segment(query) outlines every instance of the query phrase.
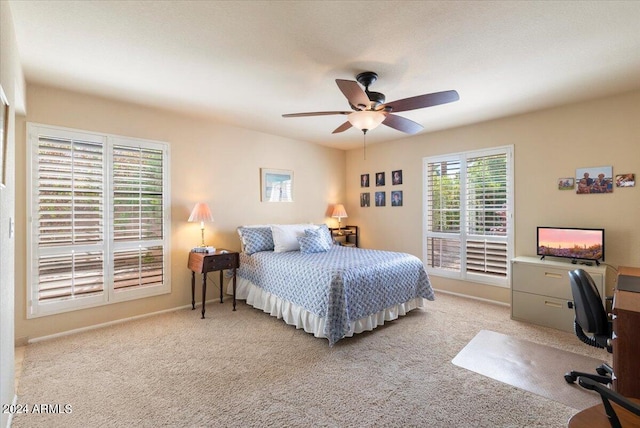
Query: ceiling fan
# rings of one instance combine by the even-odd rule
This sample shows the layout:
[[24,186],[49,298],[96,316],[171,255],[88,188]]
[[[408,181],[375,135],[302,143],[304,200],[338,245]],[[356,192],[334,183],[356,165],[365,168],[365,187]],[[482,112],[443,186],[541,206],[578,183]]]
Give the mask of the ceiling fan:
[[[336,83],[349,102],[352,111],[332,111],[283,114],[284,118],[293,117],[322,116],[329,115],[347,115],[347,121],[334,130],[333,134],[343,132],[353,126],[361,130],[366,134],[366,132],[377,127],[380,123],[405,133],[414,134],[422,130],[423,126],[411,120],[394,114],[400,112],[424,108],[452,102],[459,100],[459,94],[454,90],[426,94],[385,103],[385,95],[378,92],[369,91],[369,86],[377,80],[378,76],[375,72],[368,71],[360,73],[356,77],[357,81],[336,79]],[[358,84],[364,86],[364,91]]]

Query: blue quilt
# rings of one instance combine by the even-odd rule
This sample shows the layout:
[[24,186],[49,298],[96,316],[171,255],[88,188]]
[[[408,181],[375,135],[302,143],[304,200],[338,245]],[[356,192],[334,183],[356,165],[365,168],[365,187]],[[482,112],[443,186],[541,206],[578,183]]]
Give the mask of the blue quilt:
[[241,254],[240,267],[237,274],[249,280],[255,285],[280,298],[291,302],[320,317],[326,318],[325,334],[332,345],[348,333],[350,322],[374,314],[394,305],[406,302],[418,297],[434,301],[434,293],[422,261],[413,255],[395,252],[345,247],[335,245],[327,252],[307,254],[297,251],[278,253],[271,251],[256,252],[250,255]]

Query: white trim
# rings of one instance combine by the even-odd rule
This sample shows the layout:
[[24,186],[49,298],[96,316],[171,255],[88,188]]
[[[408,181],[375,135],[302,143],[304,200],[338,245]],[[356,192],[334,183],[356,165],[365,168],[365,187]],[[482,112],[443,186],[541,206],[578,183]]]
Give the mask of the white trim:
[[509,261],[513,258],[514,248],[514,218],[513,214],[514,206],[514,175],[513,171],[514,159],[514,145],[505,145],[496,147],[427,157],[423,157],[423,225],[422,229],[423,261],[426,266],[428,258],[428,237],[438,237],[442,239],[459,239],[464,235],[468,241],[470,237],[466,232],[466,224],[461,219],[460,232],[456,234],[452,233],[428,232],[430,210],[427,191],[429,177],[428,168],[429,164],[444,162],[460,162],[460,193],[461,203],[460,208],[461,218],[466,218],[466,206],[463,200],[467,194],[466,186],[467,162],[469,158],[485,157],[505,154],[507,158],[506,167],[506,175],[507,181],[506,194],[508,218],[506,236],[502,239],[492,237],[491,241],[506,241],[507,248],[506,261],[506,274],[504,278],[496,276],[467,272],[467,262],[466,257],[463,253],[465,246],[461,241],[459,257],[460,261],[460,270],[451,270],[429,267],[430,275],[456,279],[506,288],[510,288],[511,268]]
[[[120,324],[136,320],[141,319],[185,309],[191,308],[191,304],[189,304],[180,306],[134,316],[112,321],[79,328],[65,331],[49,335],[26,339],[28,344],[49,340],[89,331]],[[219,300],[215,298],[210,299],[204,303],[208,304]],[[200,319],[199,315],[197,318]]]
[[508,303],[498,301],[479,297],[466,294],[459,293],[446,290],[438,289],[434,288],[434,292],[436,292],[436,300],[437,298],[437,293],[439,293],[457,296],[462,298],[466,298],[471,300],[482,301],[482,302],[494,304],[500,306],[508,307],[512,306]]
[[[83,309],[131,300],[171,293],[171,205],[170,148],[167,142],[156,141],[33,123],[27,123],[27,160],[28,164],[27,185],[28,196],[27,203],[27,259],[29,268],[27,272],[27,319]],[[103,255],[103,275],[105,279],[102,292],[93,295],[71,299],[39,302],[38,277],[38,256],[48,253],[58,254],[60,249],[38,248],[37,225],[35,224],[34,211],[38,206],[38,193],[34,187],[37,183],[38,165],[36,158],[41,135],[76,141],[84,141],[100,144],[104,149],[102,155],[103,181],[102,186],[102,204],[104,208],[102,215],[104,239],[99,243],[85,246],[73,245],[73,251],[84,250],[100,251]],[[163,194],[163,221],[162,239],[151,241],[138,241],[130,245],[134,247],[159,246],[163,247],[163,282],[159,285],[153,285],[114,292],[113,287],[113,256],[114,248],[127,245],[120,243],[116,245],[113,238],[113,209],[112,181],[113,163],[113,149],[114,145],[156,150],[162,153]]]
[[[12,421],[14,414],[13,412],[9,412],[9,415],[7,421],[7,428],[11,428],[12,422]],[[14,394],[12,402],[12,406],[16,406],[18,402],[18,398],[17,394]]]

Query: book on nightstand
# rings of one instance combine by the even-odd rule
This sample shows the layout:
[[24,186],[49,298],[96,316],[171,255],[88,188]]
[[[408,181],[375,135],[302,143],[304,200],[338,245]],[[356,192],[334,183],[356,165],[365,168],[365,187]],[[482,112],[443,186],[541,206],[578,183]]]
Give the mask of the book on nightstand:
[[216,248],[211,246],[207,246],[205,247],[194,247],[192,250],[192,252],[199,253],[214,253],[216,250]]

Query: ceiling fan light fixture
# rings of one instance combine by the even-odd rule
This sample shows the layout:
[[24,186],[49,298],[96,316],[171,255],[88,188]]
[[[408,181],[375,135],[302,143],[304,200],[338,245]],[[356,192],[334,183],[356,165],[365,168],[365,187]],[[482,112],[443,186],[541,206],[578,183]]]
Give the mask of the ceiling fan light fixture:
[[379,111],[363,110],[365,111],[358,111],[351,113],[347,116],[347,120],[351,123],[352,126],[361,130],[371,130],[375,128],[381,124],[386,118],[385,114]]

